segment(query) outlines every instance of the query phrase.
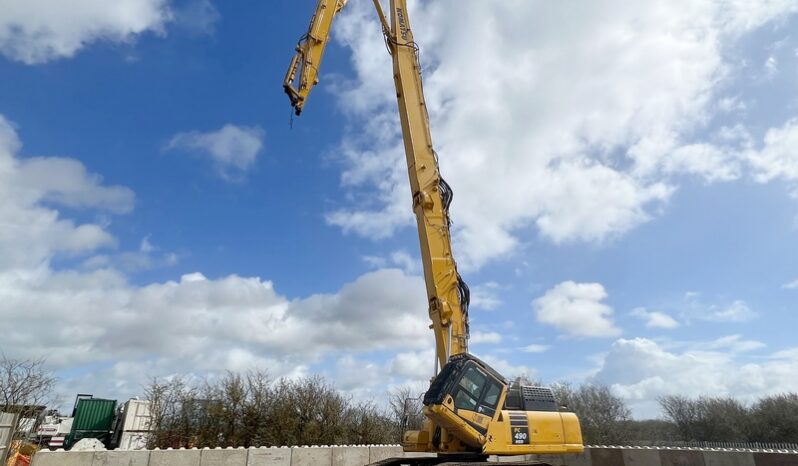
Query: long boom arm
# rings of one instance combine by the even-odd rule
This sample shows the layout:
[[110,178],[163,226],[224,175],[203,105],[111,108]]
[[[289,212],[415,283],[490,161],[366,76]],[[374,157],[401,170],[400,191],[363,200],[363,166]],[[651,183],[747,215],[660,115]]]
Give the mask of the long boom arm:
[[[423,399],[423,413],[426,418],[419,430],[405,430],[402,442],[405,451],[439,453],[436,459],[425,458],[412,465],[483,463],[489,455],[556,454],[579,453],[584,450],[578,418],[572,413],[560,412],[551,389],[510,383],[483,361],[468,353],[468,288],[459,276],[451,247],[449,208],[452,201],[452,190],[441,176],[437,156],[433,148],[428,112],[424,96],[418,50],[410,24],[406,0],[390,0],[390,15],[385,15],[379,0],[373,0],[393,62],[394,77],[414,210],[417,222],[431,320],[436,342],[436,360],[438,368]],[[326,46],[334,17],[347,1],[320,0],[308,33],[301,41],[284,84],[297,114],[301,112],[311,89],[318,81],[318,68]],[[406,458],[380,461],[384,466],[394,466],[408,463]],[[541,464],[535,461],[514,464]]]
[[[433,148],[428,113],[423,91],[418,51],[410,25],[406,0],[391,0],[391,14],[386,16],[378,0],[373,0],[381,21],[387,44],[393,59],[395,83],[414,209],[417,222],[426,287],[429,303],[429,312],[436,340],[436,352],[438,367],[442,368],[453,355],[468,352],[469,325],[468,320],[469,289],[459,275],[452,251],[450,230],[449,209],[452,199],[452,190],[441,176],[436,153]],[[347,3],[343,0],[320,0],[309,30],[297,48],[297,54],[292,61],[284,85],[298,116],[302,112],[311,88],[318,82],[318,71],[334,18]]]
[[330,32],[334,18],[346,5],[349,0],[319,0],[318,4],[307,33],[301,37],[296,48],[296,54],[292,60],[284,81],[284,88],[290,99],[297,116],[301,114],[311,89],[318,83],[318,73],[325,49],[330,37]]

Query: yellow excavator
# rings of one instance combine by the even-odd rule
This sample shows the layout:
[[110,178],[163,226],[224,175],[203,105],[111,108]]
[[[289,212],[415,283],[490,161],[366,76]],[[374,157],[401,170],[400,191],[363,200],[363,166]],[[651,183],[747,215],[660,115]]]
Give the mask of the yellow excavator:
[[[469,290],[458,272],[451,245],[449,209],[453,196],[453,191],[441,176],[431,137],[428,113],[423,93],[418,44],[414,41],[406,0],[390,0],[390,16],[386,15],[379,0],[373,0],[393,62],[393,69],[414,210],[417,222],[430,316],[436,343],[436,374],[423,398],[424,421],[420,430],[404,432],[402,445],[406,452],[436,453],[436,457],[383,460],[379,465],[420,464],[471,464],[485,462],[490,454],[505,456],[535,454],[558,455],[580,453],[584,450],[579,420],[573,413],[562,411],[549,388],[510,383],[487,364],[468,352],[469,328],[468,318]],[[297,115],[301,114],[311,91],[318,82],[321,63],[335,17],[343,10],[349,0],[319,0],[308,31],[300,40],[284,81],[284,88]],[[517,462],[526,465],[541,463]]]

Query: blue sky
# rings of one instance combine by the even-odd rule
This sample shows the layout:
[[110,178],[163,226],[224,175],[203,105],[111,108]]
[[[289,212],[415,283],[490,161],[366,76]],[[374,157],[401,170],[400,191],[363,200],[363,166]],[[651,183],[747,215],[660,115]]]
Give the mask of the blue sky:
[[[391,386],[427,380],[433,360],[390,68],[370,2],[353,0],[338,21],[317,89],[301,118],[293,120],[281,84],[295,42],[305,29],[315,2],[233,2],[148,0],[90,1],[74,7],[53,0],[13,1],[0,20],[0,218],[0,317],[13,332],[0,346],[11,357],[44,357],[61,378],[66,399],[79,390],[122,398],[139,394],[146,378],[181,373],[212,377],[228,369],[266,368],[276,377],[323,373],[355,397],[380,399]],[[745,6],[702,0],[679,6],[671,2],[586,1],[562,6],[540,1],[481,1],[463,10],[455,0],[411,2],[414,33],[420,43],[433,132],[444,175],[456,191],[453,209],[455,253],[475,296],[472,349],[505,373],[552,381],[608,383],[642,416],[656,416],[656,398],[665,394],[735,394],[748,401],[767,393],[798,389],[798,348],[793,335],[798,297],[798,46],[796,5],[776,0]]]

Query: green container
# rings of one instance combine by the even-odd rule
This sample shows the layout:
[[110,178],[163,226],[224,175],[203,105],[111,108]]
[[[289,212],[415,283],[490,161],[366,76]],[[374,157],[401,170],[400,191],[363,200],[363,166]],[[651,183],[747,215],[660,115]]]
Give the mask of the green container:
[[101,441],[108,447],[110,440],[112,427],[116,411],[116,400],[93,399],[80,399],[77,404],[73,423],[71,431],[65,442],[65,448],[69,449],[76,443],[82,439],[87,438],[95,438]]

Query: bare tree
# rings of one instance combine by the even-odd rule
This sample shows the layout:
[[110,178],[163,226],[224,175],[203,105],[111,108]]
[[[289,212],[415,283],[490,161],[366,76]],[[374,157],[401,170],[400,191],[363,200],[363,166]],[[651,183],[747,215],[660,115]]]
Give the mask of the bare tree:
[[144,388],[146,398],[151,401],[151,433],[148,448],[160,447],[162,448],[171,447],[175,448],[196,446],[193,434],[196,429],[197,391],[186,383],[183,377],[177,376],[164,380],[153,378],[148,386]]
[[760,400],[751,408],[751,423],[750,440],[756,442],[773,442],[778,443],[798,441],[798,394],[790,393],[766,397]]
[[0,354],[0,411],[20,413],[22,416],[29,415],[28,411],[34,407],[46,406],[52,399],[53,390],[57,379],[48,371],[44,367],[44,359],[25,360],[12,359]]
[[397,438],[401,439],[402,431],[398,430],[398,427],[390,413],[379,408],[370,402],[363,402],[351,407],[347,416],[348,431],[346,436],[347,443],[358,444],[382,444],[395,442]]
[[613,394],[607,385],[587,384],[574,388],[567,384],[557,384],[551,387],[559,403],[575,413],[579,417],[585,442],[592,444],[621,444],[629,438],[629,422],[631,418],[631,412],[626,405],[623,399]]
[[423,391],[419,386],[407,385],[392,388],[388,393],[388,404],[393,422],[396,431],[394,441],[401,441],[404,431],[409,430],[420,430],[424,419],[422,414],[423,402]]
[[701,397],[693,399],[680,396],[667,396],[660,399],[660,405],[666,417],[675,424],[683,441],[739,442],[748,440],[751,426],[749,409],[735,399],[728,397]]
[[337,391],[334,386],[319,376],[292,380],[282,379],[273,383],[265,372],[252,371],[244,374],[229,373],[219,379],[208,380],[203,384],[194,387],[178,376],[165,381],[154,379],[146,389],[147,395],[153,402],[153,434],[150,447],[202,447],[308,445],[356,443],[387,443],[395,440],[395,429],[390,416],[370,403],[353,403],[351,399]]

